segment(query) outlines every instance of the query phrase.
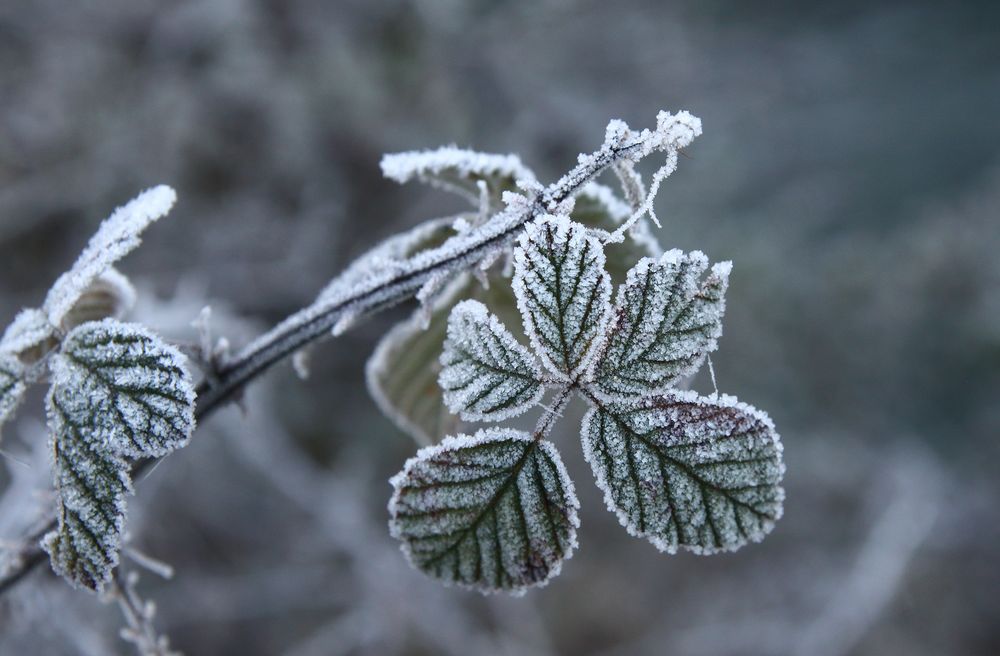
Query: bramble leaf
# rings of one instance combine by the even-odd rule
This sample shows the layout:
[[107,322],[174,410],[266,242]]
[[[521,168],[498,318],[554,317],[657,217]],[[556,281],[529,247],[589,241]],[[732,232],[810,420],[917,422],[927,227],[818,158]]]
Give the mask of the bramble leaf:
[[24,362],[35,362],[47,351],[57,345],[54,327],[49,322],[47,316],[42,310],[33,308],[25,308],[18,313],[12,323],[7,326],[0,342],[0,353],[17,356]]
[[455,306],[449,316],[447,335],[440,361],[443,367],[439,379],[445,402],[453,412],[468,420],[500,420],[518,415],[539,402],[544,391],[543,375],[530,352],[515,339],[498,318],[487,310],[486,306],[476,300],[466,300]]
[[389,503],[391,535],[402,541],[403,551],[414,566],[433,577],[484,592],[523,593],[527,587],[541,585],[557,573],[576,545],[578,504],[572,484],[554,446],[522,432],[503,429],[487,429],[470,436],[449,437],[440,444],[420,450],[391,481],[395,491]]
[[629,272],[625,285],[620,287],[615,306],[616,316],[612,323],[606,349],[597,366],[595,377],[598,389],[604,396],[622,398],[662,393],[677,383],[679,379],[696,371],[708,353],[715,350],[721,331],[725,305],[724,298],[732,263],[725,262],[714,265],[706,278],[700,280],[707,266],[707,258],[698,250],[687,255],[673,249],[657,259],[644,258]]
[[631,403],[590,399],[596,404],[583,419],[582,435],[585,457],[590,464],[609,507],[631,534],[649,539],[658,549],[673,553],[680,547],[702,554],[735,550],[750,541],[761,541],[781,515],[784,492],[780,485],[784,472],[781,443],[767,414],[729,397],[701,397],[691,392],[673,392]]
[[65,316],[95,279],[110,268],[112,264],[136,248],[141,243],[140,234],[151,224],[169,212],[177,198],[174,190],[167,186],[162,185],[147,190],[125,205],[116,209],[101,225],[70,270],[61,275],[53,285],[46,297],[43,307],[51,326],[60,326]]
[[53,363],[53,395],[68,412],[74,424],[86,427],[87,434],[119,455],[133,458],[161,456],[185,444],[194,427],[193,407],[194,393],[190,377],[183,365],[183,355],[140,325],[122,323],[112,319],[82,324],[68,335]]
[[77,409],[68,407],[53,388],[47,399],[54,481],[59,496],[58,509],[58,528],[43,537],[42,547],[49,555],[53,570],[76,587],[99,591],[110,581],[112,571],[118,563],[126,509],[125,495],[132,492],[128,462],[101,444],[88,423],[79,423]]
[[441,346],[446,337],[449,312],[459,298],[463,297],[475,283],[470,276],[464,275],[455,281],[435,300],[428,321],[421,308],[407,319],[393,327],[379,342],[366,364],[366,380],[369,392],[383,413],[395,423],[397,427],[425,446],[435,443],[458,428],[458,419],[446,407],[439,381]]
[[194,391],[180,353],[141,326],[106,320],[82,324],[69,333],[51,363],[53,383],[47,398],[55,486],[59,495],[58,528],[44,537],[43,546],[50,556],[54,570],[73,584],[99,591],[110,579],[112,569],[117,564],[124,519],[126,493],[131,492],[128,458],[161,456],[186,444],[194,425],[193,411]]
[[454,192],[467,198],[474,204],[478,203],[479,193],[476,182],[484,180],[493,199],[498,200],[502,192],[516,189],[516,181],[537,182],[534,173],[524,165],[516,155],[504,155],[478,152],[450,146],[426,151],[416,151],[388,154],[382,158],[381,167],[386,177],[402,183],[415,179],[441,189]]
[[514,252],[515,271],[512,285],[523,319],[525,330],[536,353],[548,369],[567,380],[572,380],[585,371],[601,345],[609,318],[611,286],[609,277],[604,269],[605,259],[601,245],[597,240],[587,236],[584,227],[564,217],[549,216],[526,227]]

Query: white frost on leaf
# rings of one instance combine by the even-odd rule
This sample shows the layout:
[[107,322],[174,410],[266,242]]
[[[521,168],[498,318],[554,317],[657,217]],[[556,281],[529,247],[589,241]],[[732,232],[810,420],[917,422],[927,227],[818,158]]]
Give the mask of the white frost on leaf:
[[394,489],[389,505],[391,534],[402,542],[403,553],[416,568],[435,578],[487,593],[502,591],[521,595],[528,587],[543,585],[556,574],[575,548],[579,506],[574,489],[554,445],[521,432],[502,428],[478,431],[474,436],[461,435],[447,438],[439,445],[423,448],[390,482]]
[[582,436],[585,456],[593,470],[608,505],[631,534],[646,538],[658,548],[674,554],[679,546],[701,555],[734,550],[749,542],[762,540],[781,516],[784,491],[780,484],[784,471],[781,442],[768,415],[729,396],[700,397],[693,392],[673,392],[628,403],[617,401],[596,404],[583,419]]
[[22,400],[26,387],[23,378],[23,366],[17,358],[0,352],[0,431],[4,424],[12,415]]
[[438,381],[444,392],[444,400],[451,410],[466,420],[497,421],[518,415],[537,404],[544,393],[543,376],[530,351],[519,343],[496,316],[490,313],[482,303],[471,299],[458,303],[452,310],[448,322],[447,337],[440,360],[442,368]]
[[11,355],[20,355],[38,347],[54,337],[55,331],[54,327],[49,323],[47,315],[41,310],[33,308],[26,308],[19,312],[12,323],[7,327],[0,342],[0,353]]
[[523,164],[518,156],[510,154],[506,155],[483,153],[449,146],[432,150],[387,154],[382,158],[381,167],[385,176],[399,183],[405,183],[415,179],[445,190],[454,192],[465,197],[478,207],[482,205],[482,193],[479,182],[484,182],[492,194],[498,198],[501,191],[514,188],[519,180],[529,184],[538,184],[534,173]]
[[186,444],[194,427],[194,390],[180,353],[143,327],[107,319],[80,325],[68,334],[51,365],[53,382],[47,400],[55,485],[59,498],[59,527],[44,538],[43,546],[50,555],[54,570],[73,584],[100,591],[110,579],[112,569],[117,565],[125,510],[125,494],[131,492],[128,463],[131,458],[161,456]]
[[675,385],[679,379],[696,371],[708,353],[715,351],[721,331],[731,262],[715,264],[703,281],[702,276],[708,266],[708,259],[699,250],[686,255],[678,250],[671,250],[657,259],[643,258],[629,272],[625,284],[619,288],[607,346],[595,372],[597,386],[603,395],[623,398],[660,393]]
[[58,527],[43,538],[42,547],[49,555],[53,570],[75,587],[81,587],[100,592],[111,579],[112,570],[118,565],[126,508],[125,495],[132,492],[128,463],[124,458],[93,442],[94,438],[87,425],[79,425],[74,417],[51,392],[48,399],[49,426],[51,431],[50,446],[55,487],[58,493]]
[[159,457],[185,445],[194,427],[193,409],[195,397],[193,385],[181,353],[142,326],[106,319],[81,325],[67,335],[60,352],[52,361],[53,396],[79,425],[85,425],[100,445],[126,457]]
[[549,370],[567,380],[572,380],[587,370],[594,356],[600,349],[610,314],[611,283],[605,268],[605,258],[601,244],[587,235],[584,227],[564,216],[546,216],[527,226],[514,253],[515,270],[512,285],[524,323],[525,330],[536,353]]
[[70,270],[59,277],[48,293],[43,308],[51,325],[59,326],[66,315],[95,279],[110,268],[114,263],[133,250],[141,243],[140,234],[151,224],[169,212],[176,199],[176,194],[172,188],[162,185],[145,191],[125,205],[115,210],[109,218],[104,221]]

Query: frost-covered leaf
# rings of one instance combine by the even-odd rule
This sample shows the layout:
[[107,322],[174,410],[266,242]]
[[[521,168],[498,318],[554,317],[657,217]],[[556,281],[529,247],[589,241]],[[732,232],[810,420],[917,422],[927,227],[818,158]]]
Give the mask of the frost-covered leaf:
[[161,185],[145,191],[125,205],[115,210],[109,218],[104,221],[70,270],[59,277],[48,293],[43,308],[51,325],[59,326],[65,316],[92,282],[118,260],[136,248],[141,242],[140,235],[149,225],[168,213],[177,198],[174,190],[167,186]]
[[113,568],[117,565],[126,511],[125,495],[132,491],[128,463],[96,440],[91,422],[79,423],[78,409],[64,405],[62,399],[52,391],[47,400],[51,435],[50,439],[55,487],[59,494],[58,509],[58,528],[44,536],[42,547],[49,555],[54,571],[75,586],[99,591],[110,581]]
[[575,549],[578,505],[573,486],[553,444],[535,440],[525,432],[501,429],[478,431],[475,436],[449,437],[437,446],[422,448],[391,481],[395,491],[389,503],[391,533],[399,540],[411,564],[431,576],[485,592],[506,591],[520,594],[529,586],[540,585],[558,573],[562,563]]
[[608,504],[631,534],[649,539],[658,548],[674,554],[679,546],[701,554],[735,550],[750,541],[761,541],[781,515],[784,492],[780,485],[784,470],[781,442],[768,415],[730,397],[701,397],[691,392],[673,392],[634,403],[614,402],[600,403],[584,416],[582,434],[585,457],[591,465]]
[[417,310],[411,317],[395,326],[381,339],[366,365],[366,380],[369,392],[383,413],[421,445],[430,445],[457,429],[458,420],[446,407],[438,380],[440,369],[439,357],[446,334],[449,312],[457,300],[469,292],[475,283],[465,274],[449,286],[434,303],[428,322],[424,325],[423,309]]
[[366,365],[366,376],[369,392],[380,408],[396,425],[422,445],[433,444],[463,428],[461,422],[446,406],[438,379],[441,368],[440,359],[451,309],[462,299],[473,298],[481,301],[497,314],[518,340],[523,340],[521,321],[509,281],[494,267],[486,274],[490,284],[486,289],[468,273],[458,276],[432,303],[428,319],[424,308],[418,309],[411,317],[395,326],[381,340]]
[[0,353],[0,428],[13,413],[19,404],[25,391],[26,387],[22,377],[23,366],[18,359],[12,356]]
[[131,491],[128,458],[161,456],[185,444],[193,428],[193,388],[179,352],[142,327],[107,319],[80,325],[67,335],[60,352],[52,360],[52,385],[47,400],[55,483],[59,496],[59,527],[44,538],[43,546],[50,555],[54,570],[76,585],[99,591],[108,580],[118,558],[125,510],[125,494]]
[[599,391],[608,396],[627,397],[665,392],[681,378],[696,371],[708,353],[715,350],[722,328],[722,319],[725,307],[724,298],[732,263],[725,262],[714,265],[705,279],[701,279],[708,263],[705,256],[697,251],[686,255],[673,249],[657,259],[644,258],[629,273],[625,285],[620,287],[615,306],[616,314],[611,324],[609,340],[595,375]]
[[455,306],[450,313],[446,339],[441,357],[442,370],[438,380],[444,392],[444,400],[452,411],[467,420],[500,420],[520,414],[538,403],[544,391],[543,376],[530,352],[516,340],[497,317],[489,312],[486,306],[476,300],[466,300]]
[[91,282],[63,318],[61,328],[66,331],[84,323],[108,318],[121,319],[135,304],[136,292],[128,278],[112,267],[105,271]]
[[524,165],[516,155],[503,155],[478,152],[449,146],[433,150],[397,153],[385,155],[381,162],[382,174],[396,182],[403,183],[416,179],[442,189],[455,192],[477,204],[479,198],[478,181],[485,181],[493,199],[499,199],[503,191],[514,190],[519,179],[535,184],[536,178],[533,172]]
[[54,327],[49,323],[47,316],[41,309],[27,308],[19,312],[12,323],[7,327],[0,342],[0,353],[19,356],[21,360],[27,363],[35,362],[47,351],[57,344]]
[[600,349],[611,310],[610,301],[611,287],[609,277],[604,269],[605,259],[601,245],[597,240],[587,236],[585,228],[565,217],[548,216],[526,227],[514,252],[515,272],[512,284],[524,322],[525,330],[537,354],[551,371],[571,380],[586,370],[596,352]]
[[185,444],[194,426],[193,410],[194,390],[180,353],[142,326],[108,319],[81,325],[68,334],[52,364],[52,396],[66,412],[69,421],[90,437],[92,443],[125,457],[152,457],[161,456]]

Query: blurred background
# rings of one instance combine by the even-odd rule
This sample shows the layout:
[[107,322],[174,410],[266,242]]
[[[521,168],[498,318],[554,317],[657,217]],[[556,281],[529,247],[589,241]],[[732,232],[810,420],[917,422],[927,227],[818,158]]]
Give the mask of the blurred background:
[[[249,390],[244,413],[234,406],[208,420],[189,445],[137,483],[128,521],[133,545],[177,568],[170,582],[144,573],[138,590],[157,604],[156,626],[187,654],[914,654],[1000,654],[1000,120],[1000,6],[995,3],[883,2],[797,3],[604,1],[121,0],[117,1],[5,0],[0,6],[0,326],[25,305],[36,305],[111,209],[158,182],[175,186],[181,201],[121,267],[142,290],[136,316],[181,342],[197,338],[189,325],[205,303],[215,309],[215,330],[237,345],[311,299],[353,257],[393,232],[461,205],[437,191],[386,182],[377,167],[381,153],[448,144],[519,154],[547,183],[599,145],[609,118],[652,127],[658,109],[687,109],[704,120],[704,131],[658,196],[661,243],[735,261],[725,332],[713,360],[720,389],[769,411],[783,436],[788,464],[786,514],[766,541],[722,557],[666,556],[626,534],[606,509],[577,446],[575,406],[554,436],[582,498],[581,547],[550,586],[513,600],[444,588],[409,569],[386,528],[389,478],[418,447],[380,413],[364,387],[364,362],[382,334],[413,308],[397,308],[314,350],[312,379],[300,382],[284,364]],[[0,654],[127,654],[118,610],[56,580],[44,567],[0,601]],[[0,484],[0,540],[12,540],[51,500],[38,398],[4,429]]]

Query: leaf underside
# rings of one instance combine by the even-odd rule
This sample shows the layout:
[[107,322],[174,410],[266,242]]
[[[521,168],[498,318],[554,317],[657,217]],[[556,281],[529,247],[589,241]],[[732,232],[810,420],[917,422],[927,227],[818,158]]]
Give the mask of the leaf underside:
[[535,440],[525,432],[493,428],[470,436],[450,437],[437,446],[422,449],[391,482],[395,490],[389,505],[391,534],[402,541],[404,552],[415,567],[435,578],[486,592],[522,592],[528,587],[542,584],[555,575],[575,547],[578,503],[571,483],[555,448],[548,442]]
[[542,375],[530,352],[516,340],[495,315],[491,314],[482,303],[468,299],[455,306],[449,316],[447,336],[441,358],[442,370],[439,378],[445,401],[452,410],[468,420],[499,420],[518,415],[538,403],[544,391]]
[[550,371],[572,380],[587,368],[603,337],[610,310],[610,279],[604,269],[605,260],[602,248],[598,241],[587,236],[584,228],[565,217],[549,217],[527,227],[515,252],[515,273],[512,286],[517,297],[525,328],[536,353]]
[[784,470],[780,440],[766,415],[729,397],[699,397],[692,393],[674,392],[635,403],[610,402],[597,404],[584,418],[582,433],[585,455],[609,506],[631,534],[647,538],[659,549],[673,553],[680,547],[702,554],[734,550],[750,541],[761,541],[781,515],[784,493],[780,485]]
[[615,308],[616,313],[606,350],[599,364],[596,375],[598,389],[605,395],[625,398],[665,392],[683,377],[695,372],[709,352],[715,350],[722,328],[722,319],[725,307],[724,300],[730,266],[728,262],[715,265],[702,282],[701,277],[707,266],[707,258],[698,251],[686,255],[674,250],[666,253],[658,259],[644,258],[628,273],[626,284],[620,288]]
[[125,510],[125,495],[130,491],[129,458],[161,456],[185,444],[194,426],[193,411],[194,391],[180,354],[142,327],[108,319],[79,325],[65,339],[61,350],[52,360],[52,385],[47,400],[55,485],[59,495],[59,526],[42,541],[56,571],[76,585],[99,591],[108,580],[117,561]]

